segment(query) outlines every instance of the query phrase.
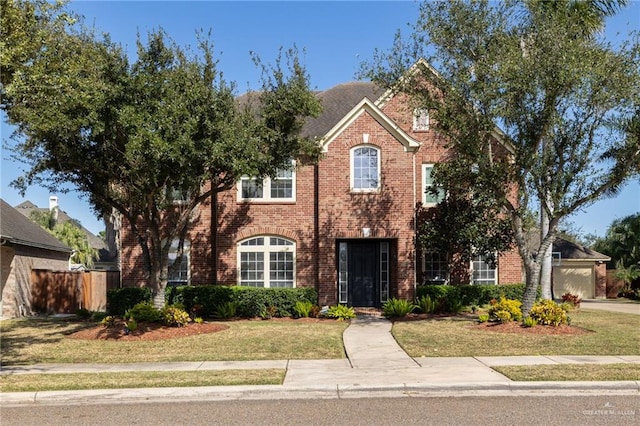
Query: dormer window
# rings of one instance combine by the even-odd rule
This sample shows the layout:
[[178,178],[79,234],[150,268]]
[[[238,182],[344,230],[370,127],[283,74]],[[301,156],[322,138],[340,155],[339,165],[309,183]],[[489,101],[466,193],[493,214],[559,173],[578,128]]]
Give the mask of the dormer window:
[[429,114],[428,109],[424,108],[415,108],[413,115],[413,131],[429,131]]

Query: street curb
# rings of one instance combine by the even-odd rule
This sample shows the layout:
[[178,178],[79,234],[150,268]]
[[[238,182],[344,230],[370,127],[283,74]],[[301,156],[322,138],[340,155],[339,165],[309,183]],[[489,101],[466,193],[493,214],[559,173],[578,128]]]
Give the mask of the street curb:
[[267,385],[261,386],[235,386],[171,388],[110,389],[78,391],[56,391],[0,393],[0,406],[49,405],[125,404],[136,403],[191,401],[260,400],[368,398],[470,396],[525,395],[531,396],[555,394],[563,395],[572,394],[620,394],[631,395],[640,394],[640,381],[617,381],[615,382],[515,382],[499,384],[461,383],[448,385],[444,384],[429,384],[371,385],[334,385],[300,386]]

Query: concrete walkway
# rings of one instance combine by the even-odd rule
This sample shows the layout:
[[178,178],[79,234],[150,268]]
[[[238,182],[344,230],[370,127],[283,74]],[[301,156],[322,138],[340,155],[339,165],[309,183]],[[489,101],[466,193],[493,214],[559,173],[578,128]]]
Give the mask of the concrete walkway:
[[132,389],[81,391],[0,393],[0,405],[35,403],[87,403],[99,401],[109,402],[124,398],[128,401],[173,400],[177,398],[212,399],[230,399],[335,398],[372,396],[404,396],[433,393],[438,395],[476,391],[506,393],[540,391],[613,392],[640,393],[640,382],[514,382],[493,370],[491,366],[550,364],[587,364],[640,363],[640,356],[534,356],[502,357],[410,358],[399,346],[391,334],[391,322],[381,317],[359,315],[345,331],[343,337],[347,358],[323,360],[298,360],[199,362],[113,364],[44,364],[2,367],[0,374],[68,373],[77,372],[85,373],[147,371],[190,371],[273,368],[286,370],[284,384],[277,386],[223,386],[219,387]]

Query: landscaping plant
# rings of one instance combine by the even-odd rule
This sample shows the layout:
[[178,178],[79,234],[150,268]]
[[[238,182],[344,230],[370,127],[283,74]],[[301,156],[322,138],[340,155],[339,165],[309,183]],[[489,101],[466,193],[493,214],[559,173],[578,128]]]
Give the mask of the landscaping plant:
[[388,318],[399,318],[404,317],[415,310],[416,305],[411,302],[407,300],[403,299],[392,298],[383,304],[382,308],[383,310],[383,315]]
[[330,318],[334,318],[339,321],[343,321],[343,320],[355,318],[356,316],[354,309],[345,305],[337,305],[329,307],[326,316]]

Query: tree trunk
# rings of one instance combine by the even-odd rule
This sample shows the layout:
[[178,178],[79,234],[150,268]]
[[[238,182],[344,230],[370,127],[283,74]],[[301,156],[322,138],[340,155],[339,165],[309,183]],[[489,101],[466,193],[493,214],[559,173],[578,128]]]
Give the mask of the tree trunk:
[[525,262],[525,290],[523,298],[522,310],[523,316],[525,318],[529,316],[529,312],[533,306],[536,300],[537,292],[540,280],[540,271],[541,269],[539,263],[530,260]]
[[[552,299],[551,285],[552,283],[552,252],[553,248],[551,243],[548,248],[544,252],[541,261],[540,284],[542,299]],[[544,207],[541,204],[541,220],[540,241],[542,242],[549,232],[549,217]]]

